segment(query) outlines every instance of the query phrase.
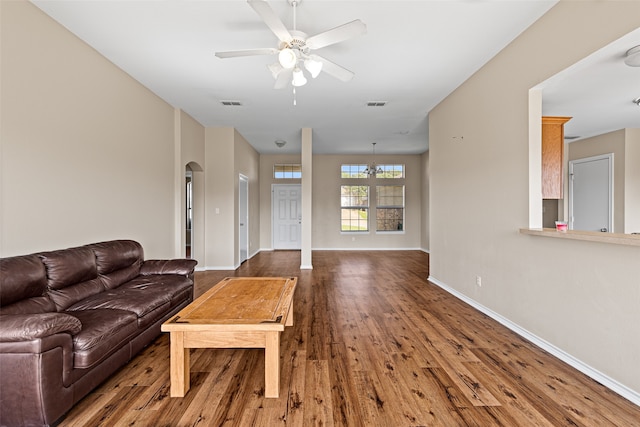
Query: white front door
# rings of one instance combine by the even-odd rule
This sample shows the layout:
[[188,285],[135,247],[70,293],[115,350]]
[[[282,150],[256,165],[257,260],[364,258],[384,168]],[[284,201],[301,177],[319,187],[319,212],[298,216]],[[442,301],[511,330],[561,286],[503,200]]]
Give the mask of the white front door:
[[272,184],[272,215],[273,229],[272,233],[273,243],[273,249],[301,249],[301,185],[297,184]]
[[613,232],[613,154],[597,156],[575,160],[569,162],[569,229],[576,230]]
[[249,226],[248,228],[248,206],[249,202],[248,189],[248,178],[240,174],[239,181],[239,226],[239,262],[242,263],[248,259],[249,240],[248,235]]

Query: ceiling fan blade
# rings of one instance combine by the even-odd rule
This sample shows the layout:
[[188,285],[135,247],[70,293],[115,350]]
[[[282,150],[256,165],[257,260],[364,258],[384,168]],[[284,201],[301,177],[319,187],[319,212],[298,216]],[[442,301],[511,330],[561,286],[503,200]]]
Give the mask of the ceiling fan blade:
[[307,39],[305,44],[312,49],[317,49],[340,42],[359,35],[365,34],[367,30],[366,24],[365,24],[360,20],[355,20],[350,22],[318,34]]
[[278,75],[275,82],[274,89],[282,89],[288,86],[289,84],[292,80],[292,69],[282,69],[282,70]]
[[270,55],[279,53],[278,49],[272,48],[261,48],[259,49],[251,49],[232,51],[216,52],[215,56],[219,58],[227,58],[248,56],[265,55]]
[[354,76],[355,74],[351,71],[328,60],[327,59],[317,55],[313,55],[314,59],[323,63],[322,71],[344,82],[350,81]]
[[265,23],[281,42],[290,43],[293,39],[287,28],[266,1],[260,0],[247,0],[249,4],[261,17]]

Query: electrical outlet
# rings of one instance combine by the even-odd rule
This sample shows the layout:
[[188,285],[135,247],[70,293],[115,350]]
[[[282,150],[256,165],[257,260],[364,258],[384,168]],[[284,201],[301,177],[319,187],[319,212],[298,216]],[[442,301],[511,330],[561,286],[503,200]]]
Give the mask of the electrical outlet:
[[476,276],[476,285],[479,287],[483,286],[482,285],[482,280],[481,276]]

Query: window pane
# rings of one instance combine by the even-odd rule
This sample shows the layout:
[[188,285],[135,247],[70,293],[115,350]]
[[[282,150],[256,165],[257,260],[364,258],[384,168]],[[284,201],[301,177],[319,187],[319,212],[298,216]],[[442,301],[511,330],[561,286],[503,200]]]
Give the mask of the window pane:
[[368,209],[366,208],[354,209],[356,208],[341,208],[341,231],[368,231]]
[[386,165],[379,165],[383,172],[381,174],[377,174],[376,178],[404,178],[404,165],[400,164],[384,164]]
[[403,220],[404,208],[376,208],[376,227],[377,231],[396,231],[403,230]]
[[376,201],[377,207],[404,207],[404,186],[400,185],[389,185],[385,186],[376,186]]
[[278,165],[274,165],[274,179],[301,179],[302,173],[302,169],[300,164],[282,164]]
[[365,178],[368,176],[364,172],[367,166],[359,164],[345,164],[341,166],[341,178]]
[[369,207],[369,186],[341,186],[341,207]]

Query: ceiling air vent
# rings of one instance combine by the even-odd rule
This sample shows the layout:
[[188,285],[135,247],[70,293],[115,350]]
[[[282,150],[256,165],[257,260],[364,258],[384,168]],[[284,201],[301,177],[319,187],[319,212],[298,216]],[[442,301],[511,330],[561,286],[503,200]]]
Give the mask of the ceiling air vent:
[[370,107],[382,107],[386,105],[387,101],[369,101],[371,102],[367,102],[367,106]]
[[224,106],[242,106],[241,102],[239,101],[221,101],[221,104]]

